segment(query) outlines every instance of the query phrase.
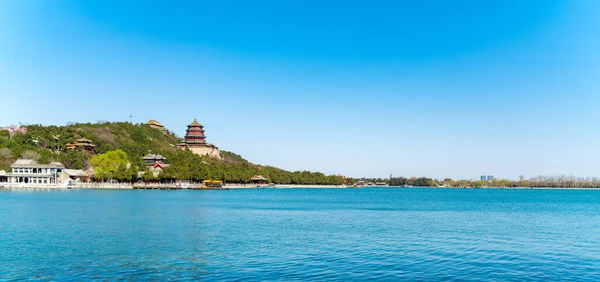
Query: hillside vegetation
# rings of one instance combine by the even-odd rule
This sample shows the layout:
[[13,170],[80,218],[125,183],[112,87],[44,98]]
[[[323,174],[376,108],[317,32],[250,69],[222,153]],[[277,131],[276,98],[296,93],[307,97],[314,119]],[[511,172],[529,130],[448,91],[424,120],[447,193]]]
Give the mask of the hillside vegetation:
[[[343,184],[343,176],[329,176],[316,172],[301,171],[291,172],[274,167],[254,165],[235,153],[222,151],[222,160],[198,156],[189,151],[177,149],[176,144],[181,140],[171,132],[163,132],[143,124],[134,124],[126,122],[106,122],[104,123],[86,123],[58,126],[28,125],[26,134],[18,133],[10,137],[8,131],[0,131],[0,169],[9,170],[12,162],[18,158],[32,158],[43,164],[56,160],[73,169],[88,169],[94,163],[106,163],[106,158],[117,156],[124,156],[128,162],[127,166],[120,166],[116,169],[105,171],[95,177],[99,180],[115,179],[123,181],[138,181],[138,171],[146,171],[141,178],[145,180],[167,181],[178,180],[202,181],[208,179],[217,179],[232,183],[247,183],[253,175],[262,175],[274,183],[283,184]],[[168,165],[156,180],[143,163],[142,157],[149,153],[164,155]],[[95,144],[94,154],[73,150],[67,150],[66,145],[82,137],[89,139]],[[114,153],[119,150],[124,153]]]

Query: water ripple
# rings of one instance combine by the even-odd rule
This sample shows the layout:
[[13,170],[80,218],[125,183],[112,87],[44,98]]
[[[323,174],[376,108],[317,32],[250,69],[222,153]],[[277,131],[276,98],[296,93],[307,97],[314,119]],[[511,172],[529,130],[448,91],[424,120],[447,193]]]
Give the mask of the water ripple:
[[84,190],[62,193],[34,192],[30,193],[0,192],[0,280],[91,280],[264,281],[352,281],[356,280],[403,281],[600,281],[600,203],[600,193],[596,191],[548,191],[417,189],[298,190],[259,191],[242,190],[194,192],[188,191],[149,191],[145,192]]

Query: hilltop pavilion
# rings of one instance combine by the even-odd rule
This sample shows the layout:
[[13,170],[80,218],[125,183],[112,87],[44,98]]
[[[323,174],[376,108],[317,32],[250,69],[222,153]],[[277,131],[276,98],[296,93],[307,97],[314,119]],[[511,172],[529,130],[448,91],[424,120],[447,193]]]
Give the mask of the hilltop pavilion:
[[155,120],[150,120],[144,124],[148,125],[152,128],[157,129],[164,133],[166,133],[166,130],[162,124]]
[[66,144],[66,149],[69,150],[77,150],[89,153],[94,154],[94,149],[95,145],[92,142],[92,141],[86,138],[82,137],[82,138],[76,140],[75,143],[71,144],[71,143]]

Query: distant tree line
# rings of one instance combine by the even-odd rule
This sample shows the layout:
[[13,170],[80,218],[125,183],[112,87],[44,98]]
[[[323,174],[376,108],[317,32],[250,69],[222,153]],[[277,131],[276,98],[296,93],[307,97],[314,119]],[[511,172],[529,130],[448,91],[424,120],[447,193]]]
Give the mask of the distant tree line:
[[389,185],[392,186],[420,186],[425,187],[434,186],[438,186],[438,185],[433,179],[424,177],[417,178],[415,177],[408,178],[402,177],[395,177],[389,179]]
[[584,180],[571,176],[566,176],[539,176],[529,179],[524,179],[524,177],[520,177],[520,180],[494,179],[490,181],[478,180],[453,180],[448,178],[436,181],[430,178],[423,177],[419,178],[414,177],[410,178],[400,177],[391,178],[388,182],[390,186],[412,186],[435,187],[470,188],[517,188],[521,187],[530,188],[600,188],[600,179],[596,178]]

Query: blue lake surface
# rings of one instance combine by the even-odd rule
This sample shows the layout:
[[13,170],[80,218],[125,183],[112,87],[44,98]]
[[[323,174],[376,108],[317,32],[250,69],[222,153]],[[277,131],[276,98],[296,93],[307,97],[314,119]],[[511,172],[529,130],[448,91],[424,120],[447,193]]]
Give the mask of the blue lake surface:
[[0,279],[81,280],[196,280],[211,281],[234,280],[300,280],[457,281],[600,281],[600,191],[471,189],[373,189],[273,189],[210,191],[81,190],[63,191],[0,192]]

